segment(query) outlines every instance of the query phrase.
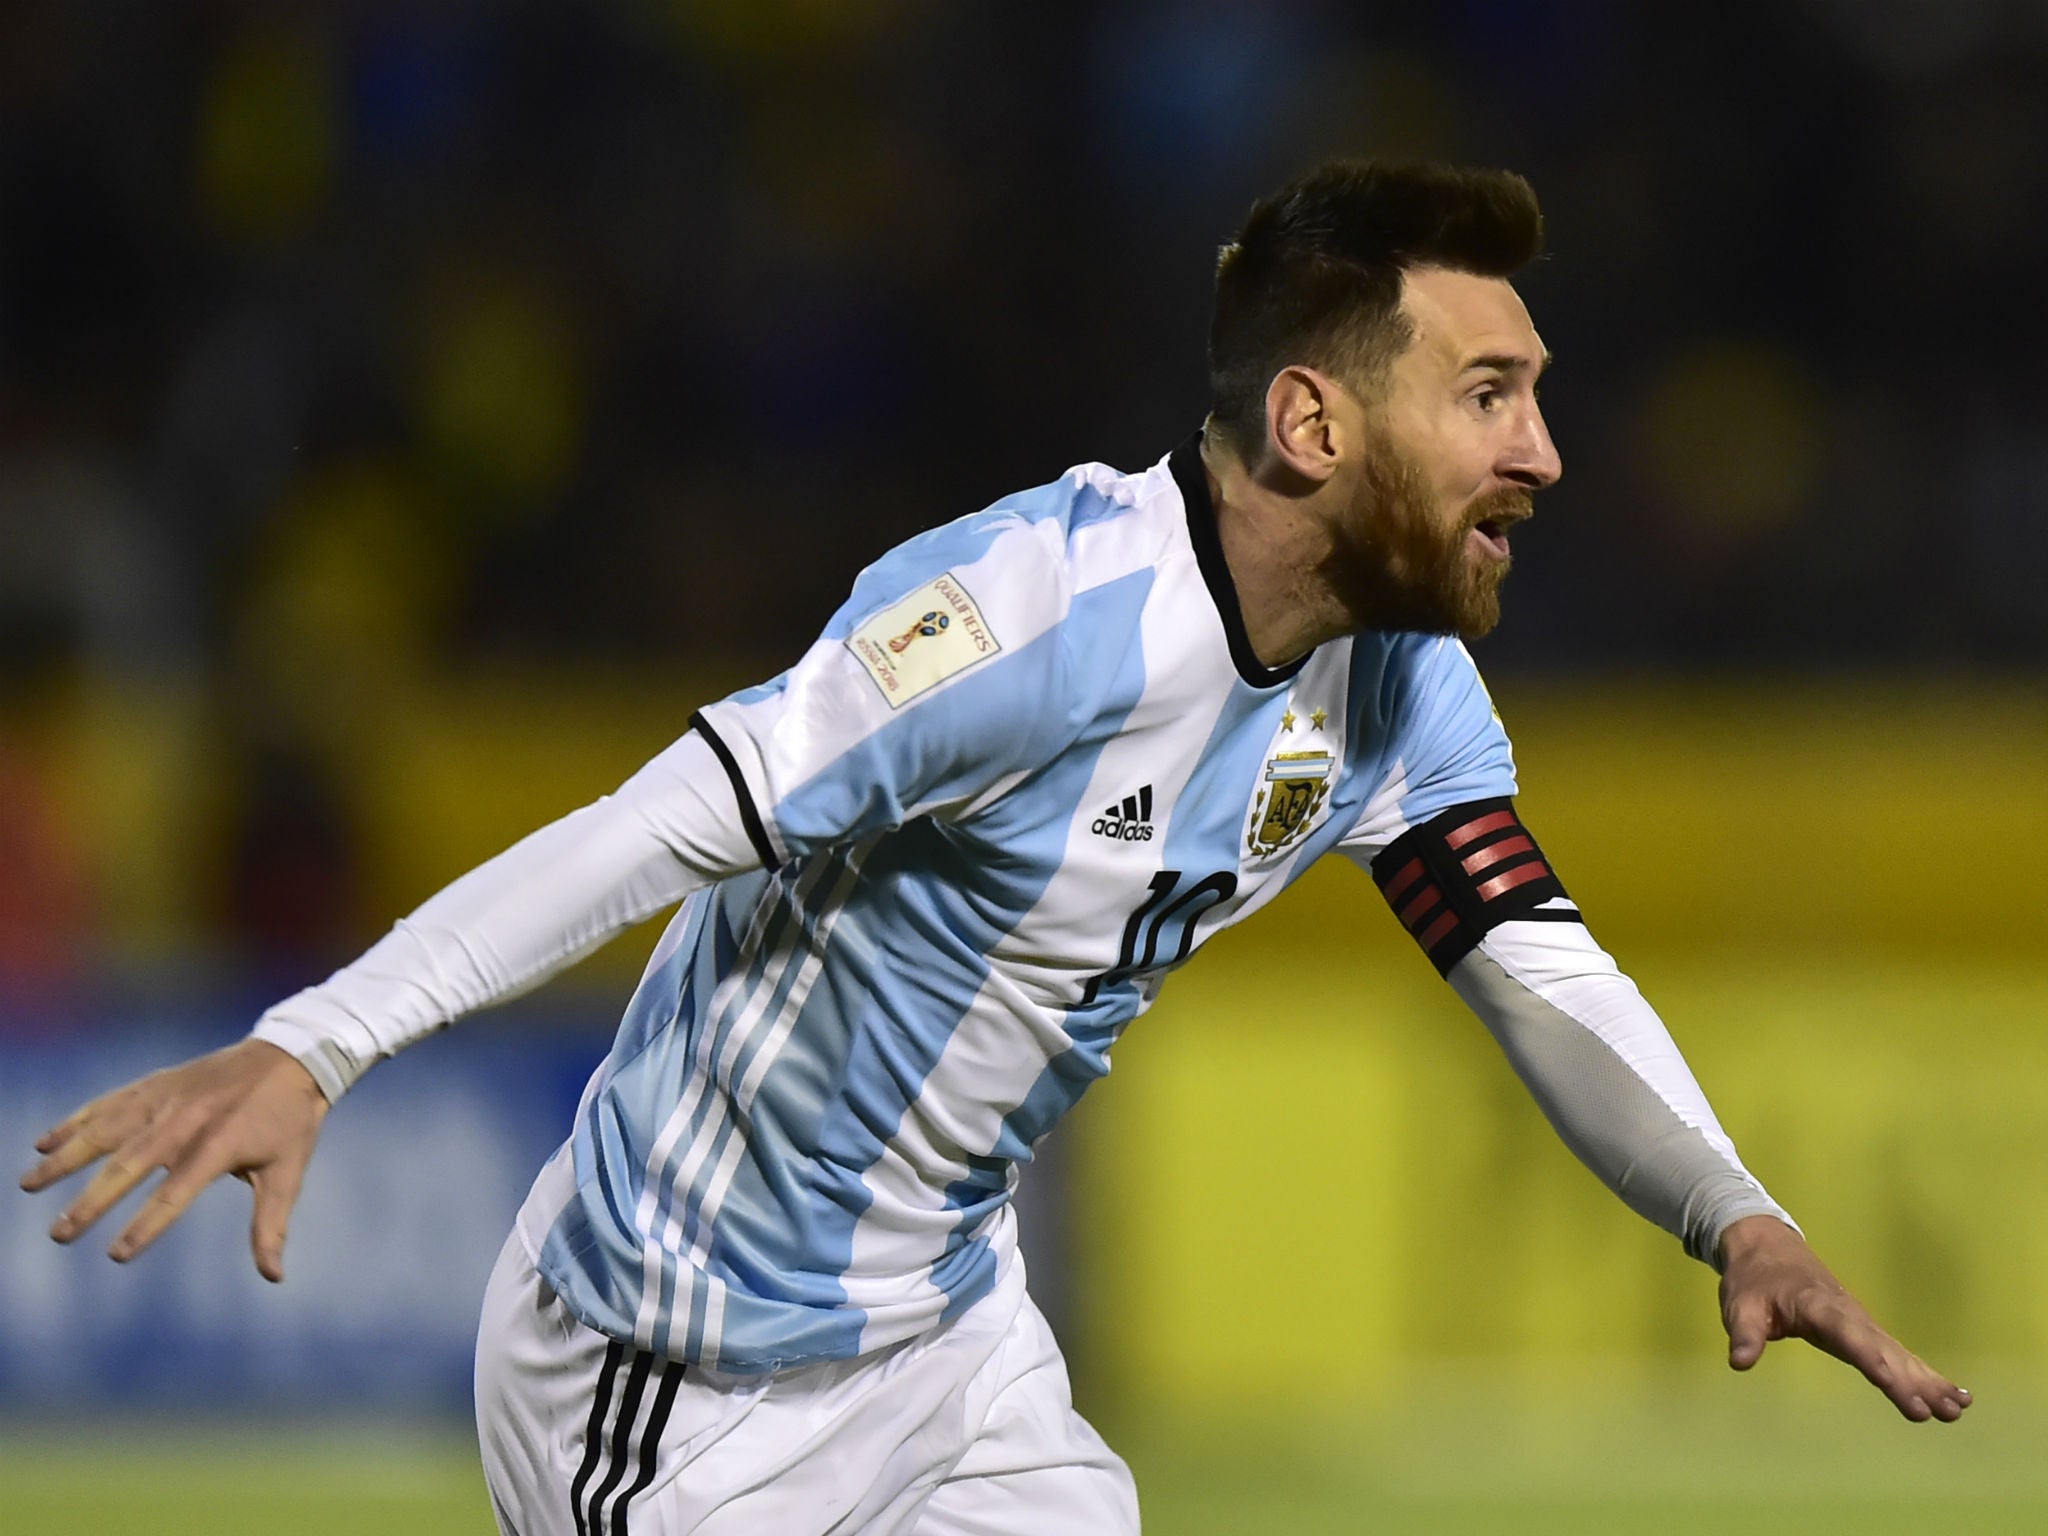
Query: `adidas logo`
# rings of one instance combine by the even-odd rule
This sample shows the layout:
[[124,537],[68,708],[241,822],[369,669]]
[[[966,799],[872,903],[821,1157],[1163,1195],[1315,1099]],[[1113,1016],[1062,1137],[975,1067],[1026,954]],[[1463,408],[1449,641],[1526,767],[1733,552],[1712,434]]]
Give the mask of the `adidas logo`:
[[1151,822],[1153,789],[1148,783],[1134,794],[1124,797],[1120,805],[1112,805],[1092,823],[1090,829],[1093,833],[1124,842],[1144,842],[1152,840],[1154,832]]

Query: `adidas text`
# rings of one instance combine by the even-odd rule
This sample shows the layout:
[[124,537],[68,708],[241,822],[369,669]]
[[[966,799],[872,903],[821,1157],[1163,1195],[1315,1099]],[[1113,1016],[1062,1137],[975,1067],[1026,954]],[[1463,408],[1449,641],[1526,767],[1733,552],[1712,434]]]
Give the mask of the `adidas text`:
[[1094,833],[1118,840],[1130,842],[1152,841],[1154,830],[1152,824],[1100,817],[1092,823],[1090,830]]
[[1124,797],[1120,803],[1110,805],[1092,824],[1090,830],[1095,834],[1125,842],[1143,842],[1152,840],[1153,828],[1151,823],[1153,787],[1147,784],[1135,793]]

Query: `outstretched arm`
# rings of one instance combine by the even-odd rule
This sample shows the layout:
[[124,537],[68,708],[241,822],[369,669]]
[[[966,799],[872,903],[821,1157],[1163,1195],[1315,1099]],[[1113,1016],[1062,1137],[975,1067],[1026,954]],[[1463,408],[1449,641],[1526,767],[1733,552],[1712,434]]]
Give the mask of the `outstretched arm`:
[[35,1143],[41,1157],[20,1182],[36,1192],[104,1158],[104,1165],[51,1228],[56,1242],[73,1242],[155,1170],[167,1175],[109,1250],[121,1262],[142,1251],[179,1217],[199,1191],[224,1173],[244,1178],[256,1193],[251,1248],[259,1273],[279,1281],[287,1226],[325,1111],[370,1065],[464,1014],[533,987],[596,948],[614,933],[725,874],[762,862],[740,816],[728,773],[705,738],[693,731],[640,771],[619,792],[543,828],[436,894],[355,963],[267,1012],[250,1039],[139,1080],[82,1106]]
[[[864,571],[852,596],[794,668],[699,712],[691,731],[608,798],[543,829],[436,895],[350,967],[265,1013],[250,1042],[151,1077],[85,1106],[38,1142],[46,1156],[22,1181],[36,1190],[105,1156],[109,1165],[52,1230],[68,1243],[156,1167],[169,1172],[156,1197],[114,1247],[118,1258],[141,1251],[220,1172],[238,1172],[258,1183],[263,1229],[281,1235],[319,1120],[300,1112],[309,1082],[331,1103],[369,1066],[462,1015],[537,985],[627,926],[711,882],[988,800],[1065,748],[1071,650],[1058,636],[1072,594],[1062,547],[1044,536],[1053,526],[995,510],[916,539]],[[894,662],[887,641],[918,613],[940,618],[908,663]],[[276,1277],[275,1249],[257,1243],[258,1268]]]
[[1490,1031],[1562,1139],[1626,1204],[1680,1238],[1689,1253],[1721,1269],[1723,1317],[1731,1338],[1730,1365],[1747,1370],[1770,1338],[1801,1337],[1856,1366],[1911,1420],[1958,1418],[1970,1397],[1888,1337],[1813,1254],[1795,1225],[1741,1162],[1661,1020],[1596,942],[1507,799],[1457,806],[1396,838],[1371,864],[1374,877],[1404,925]]

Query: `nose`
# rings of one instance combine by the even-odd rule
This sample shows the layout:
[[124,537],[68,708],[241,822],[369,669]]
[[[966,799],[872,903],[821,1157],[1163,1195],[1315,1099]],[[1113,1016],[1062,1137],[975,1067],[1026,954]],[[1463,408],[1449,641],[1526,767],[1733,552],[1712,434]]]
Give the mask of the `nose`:
[[1561,460],[1540,410],[1532,400],[1519,430],[1506,449],[1500,471],[1503,477],[1531,491],[1554,485],[1562,476]]

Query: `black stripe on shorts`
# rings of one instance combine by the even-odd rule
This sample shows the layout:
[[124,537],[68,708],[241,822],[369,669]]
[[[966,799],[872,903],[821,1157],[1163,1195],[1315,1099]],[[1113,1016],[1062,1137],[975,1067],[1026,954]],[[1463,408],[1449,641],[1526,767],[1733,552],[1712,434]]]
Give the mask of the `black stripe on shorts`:
[[653,1356],[635,1351],[619,1409],[613,1424],[607,1456],[607,1471],[589,1501],[589,1536],[603,1536],[602,1509],[605,1501],[617,1488],[625,1473],[632,1427],[639,1414],[640,1402],[653,1361]]
[[599,1372],[590,1417],[587,1424],[584,1456],[570,1489],[570,1500],[574,1511],[577,1536],[588,1536],[583,1510],[582,1495],[600,1459],[604,1424],[619,1366],[626,1347],[615,1339],[609,1343],[604,1362]]
[[669,1361],[664,1363],[654,1405],[641,1437],[638,1470],[633,1482],[614,1504],[612,1515],[612,1536],[629,1536],[628,1515],[631,1501],[649,1486],[656,1471],[660,1441],[665,1429],[674,1400],[683,1381],[685,1367],[679,1362]]

